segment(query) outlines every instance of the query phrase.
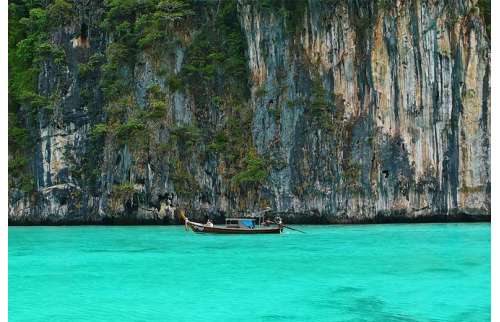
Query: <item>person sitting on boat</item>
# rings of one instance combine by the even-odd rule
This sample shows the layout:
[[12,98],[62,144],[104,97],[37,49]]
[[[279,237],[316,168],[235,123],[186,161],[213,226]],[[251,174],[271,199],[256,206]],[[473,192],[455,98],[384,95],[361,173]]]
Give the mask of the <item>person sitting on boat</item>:
[[208,227],[213,227],[214,226],[210,219],[208,219],[206,224],[204,225]]

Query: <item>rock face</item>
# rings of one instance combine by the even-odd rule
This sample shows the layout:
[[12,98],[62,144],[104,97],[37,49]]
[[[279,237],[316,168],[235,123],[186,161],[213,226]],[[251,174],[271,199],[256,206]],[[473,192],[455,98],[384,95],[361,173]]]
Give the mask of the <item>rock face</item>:
[[[207,25],[215,24],[222,9],[216,4],[194,5],[195,16],[176,23],[168,39],[168,51],[147,47],[135,52],[133,62],[120,64],[117,75],[130,83],[128,94],[111,101],[99,85],[105,77],[105,64],[83,77],[82,65],[99,56],[109,63],[113,45],[119,43],[117,33],[101,27],[110,10],[98,1],[74,2],[77,19],[50,32],[52,43],[62,47],[67,57],[63,67],[57,67],[50,58],[42,62],[37,91],[43,96],[61,95],[50,112],[39,111],[34,122],[26,124],[36,141],[30,165],[36,188],[28,192],[13,185],[9,188],[9,223],[16,224],[71,223],[174,223],[176,208],[185,207],[190,218],[216,217],[242,210],[254,211],[268,206],[288,222],[315,223],[490,219],[490,45],[486,27],[475,1],[330,1],[284,2],[239,0],[233,11],[240,29],[221,39],[241,38],[246,79],[229,80],[231,70],[214,63],[215,72],[208,78],[189,77],[196,60],[194,54]],[[215,33],[228,29],[225,16]],[[207,52],[212,63],[219,58]],[[222,65],[232,62],[231,58],[220,60]],[[84,27],[88,35],[81,37]]]

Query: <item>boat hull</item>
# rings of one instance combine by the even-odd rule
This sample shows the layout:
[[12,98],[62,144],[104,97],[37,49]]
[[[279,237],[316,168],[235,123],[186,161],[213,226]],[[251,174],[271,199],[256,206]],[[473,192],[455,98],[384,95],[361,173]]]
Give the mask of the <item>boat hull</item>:
[[197,233],[201,233],[224,234],[280,234],[282,231],[282,227],[278,226],[277,227],[248,229],[244,228],[237,228],[219,227],[215,226],[211,227],[201,224],[192,222],[189,222],[185,224],[192,229],[191,230]]

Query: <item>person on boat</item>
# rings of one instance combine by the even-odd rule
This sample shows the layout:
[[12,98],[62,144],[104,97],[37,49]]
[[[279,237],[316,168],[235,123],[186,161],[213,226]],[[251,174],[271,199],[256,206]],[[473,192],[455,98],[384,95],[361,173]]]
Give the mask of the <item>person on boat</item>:
[[206,224],[204,225],[208,227],[213,227],[214,226],[210,219],[208,219]]

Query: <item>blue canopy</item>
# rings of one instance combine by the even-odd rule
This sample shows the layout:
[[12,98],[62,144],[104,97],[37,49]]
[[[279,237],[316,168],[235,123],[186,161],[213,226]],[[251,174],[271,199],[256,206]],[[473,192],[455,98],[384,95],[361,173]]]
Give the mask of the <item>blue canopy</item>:
[[254,228],[255,226],[254,221],[252,220],[241,220],[240,223],[242,225],[249,228]]

